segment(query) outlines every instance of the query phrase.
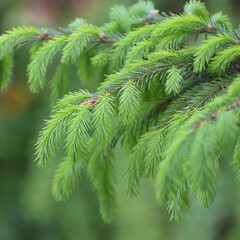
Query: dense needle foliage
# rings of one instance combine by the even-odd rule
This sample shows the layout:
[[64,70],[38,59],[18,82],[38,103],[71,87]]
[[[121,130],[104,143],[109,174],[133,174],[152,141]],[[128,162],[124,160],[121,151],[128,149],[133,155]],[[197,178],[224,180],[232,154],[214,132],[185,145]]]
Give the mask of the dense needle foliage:
[[[65,200],[77,184],[82,171],[86,171],[98,193],[102,217],[107,222],[112,221],[117,207],[116,190],[115,192],[114,148],[119,141],[130,154],[125,174],[127,195],[138,196],[141,178],[156,178],[156,189],[158,201],[167,207],[173,219],[182,220],[185,212],[189,207],[189,196],[194,195],[202,205],[209,206],[214,198],[218,178],[221,171],[221,162],[231,158],[233,168],[236,172],[236,182],[240,183],[240,142],[239,135],[240,77],[239,73],[240,41],[240,31],[232,26],[227,16],[220,12],[210,15],[204,4],[196,0],[191,0],[184,6],[184,12],[178,15],[161,13],[155,9],[153,3],[141,1],[127,9],[123,6],[113,7],[110,12],[110,22],[101,27],[95,27],[81,19],[74,20],[68,27],[55,30],[46,28],[42,29],[31,27],[18,27],[8,31],[0,37],[0,90],[4,91],[10,82],[13,55],[14,49],[26,45],[30,47],[30,62],[27,68],[29,87],[32,92],[37,93],[45,86],[47,70],[55,56],[60,56],[59,64],[51,81],[52,92],[51,99],[54,106],[50,118],[41,132],[36,145],[36,158],[39,167],[45,166],[49,160],[53,158],[60,147],[64,146],[66,155],[56,172],[53,184],[53,193],[56,200]],[[73,93],[67,93],[71,74],[71,65],[76,65],[81,80],[86,82],[92,77],[99,79],[100,85],[96,93],[80,90]]]

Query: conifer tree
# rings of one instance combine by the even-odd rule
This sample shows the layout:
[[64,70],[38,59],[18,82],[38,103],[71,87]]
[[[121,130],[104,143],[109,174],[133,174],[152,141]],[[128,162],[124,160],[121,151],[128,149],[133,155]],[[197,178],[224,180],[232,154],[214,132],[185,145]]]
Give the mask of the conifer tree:
[[[63,145],[65,156],[56,171],[53,183],[53,194],[56,200],[65,200],[75,188],[83,171],[87,173],[98,193],[101,215],[105,222],[112,222],[117,208],[117,200],[115,187],[114,148],[117,143],[122,143],[129,155],[125,175],[126,191],[129,196],[138,196],[142,178],[156,178],[157,201],[166,206],[172,218],[181,221],[189,207],[189,196],[195,196],[203,206],[210,207],[216,192],[216,186],[221,170],[221,162],[230,159],[236,175],[236,183],[240,184],[240,141],[239,137],[240,125],[239,111],[240,107],[240,30],[232,26],[227,16],[220,12],[210,15],[204,4],[198,0],[190,0],[184,7],[182,14],[162,13],[155,9],[152,2],[140,1],[131,7],[115,6],[110,11],[110,22],[101,27],[92,26],[82,19],[77,18],[66,27],[55,30],[46,28],[42,29],[26,26],[14,28],[0,37],[0,92],[6,91],[11,79],[14,50],[25,45],[30,47],[30,62],[27,68],[29,89],[35,94],[45,87],[47,80],[46,73],[55,56],[60,56],[59,63],[51,80],[52,93],[50,98],[53,105],[52,114],[40,134],[36,146],[36,160],[39,167],[45,167]],[[98,76],[99,86],[95,94],[84,90],[68,93],[68,87],[72,71],[71,65],[76,65],[79,78],[83,81],[87,81],[92,77]]]

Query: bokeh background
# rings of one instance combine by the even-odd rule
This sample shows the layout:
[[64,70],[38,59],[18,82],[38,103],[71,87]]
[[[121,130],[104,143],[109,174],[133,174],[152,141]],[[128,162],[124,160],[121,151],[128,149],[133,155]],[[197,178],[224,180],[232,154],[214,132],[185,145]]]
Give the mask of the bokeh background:
[[[112,224],[104,224],[99,213],[97,197],[87,177],[83,175],[81,182],[70,199],[63,203],[56,203],[51,194],[51,184],[54,171],[59,160],[52,161],[46,169],[38,169],[34,160],[34,146],[38,133],[50,111],[49,102],[49,92],[48,88],[38,95],[31,94],[27,88],[26,67],[28,60],[28,55],[26,49],[20,49],[15,53],[13,80],[9,90],[0,96],[0,240],[111,240],[158,240],[162,239],[177,240],[240,240],[240,187],[234,187],[234,177],[227,161],[222,168],[222,176],[219,181],[219,189],[213,205],[210,209],[204,209],[195,201],[191,200],[191,208],[184,223],[178,224],[170,221],[166,210],[156,203],[154,188],[154,180],[143,181],[141,193],[139,199],[130,199],[125,196],[125,192],[123,179],[124,167],[126,163],[126,154],[119,145],[116,150],[116,166],[118,174],[118,182],[119,208],[116,219]],[[83,17],[93,24],[99,26],[109,20],[108,15],[110,7],[116,4],[123,4],[127,6],[137,2],[137,0],[0,0],[0,33],[19,25],[31,25],[39,27],[52,27],[65,26],[76,17]],[[240,0],[207,0],[206,4],[211,14],[221,10],[228,15],[237,28],[240,21]],[[156,8],[166,12],[181,12],[185,1],[181,0],[155,0]],[[83,85],[74,79],[71,89],[86,88],[93,92],[96,87],[96,83]]]

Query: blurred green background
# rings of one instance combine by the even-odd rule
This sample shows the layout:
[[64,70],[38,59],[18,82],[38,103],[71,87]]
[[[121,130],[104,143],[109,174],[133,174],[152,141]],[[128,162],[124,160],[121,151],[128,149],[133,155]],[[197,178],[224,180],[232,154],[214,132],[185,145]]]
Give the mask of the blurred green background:
[[[81,182],[70,199],[63,203],[56,203],[51,194],[51,183],[55,168],[60,158],[50,163],[46,169],[38,169],[34,161],[34,146],[39,131],[43,125],[43,119],[47,119],[50,111],[49,104],[49,90],[47,89],[38,95],[31,94],[27,88],[26,67],[28,59],[27,49],[21,49],[15,54],[13,80],[9,90],[0,96],[0,240],[86,240],[143,240],[147,239],[154,240],[160,239],[183,240],[231,240],[240,239],[240,188],[234,187],[234,177],[227,161],[222,167],[223,174],[219,182],[219,189],[213,205],[210,209],[204,209],[195,201],[191,200],[191,209],[184,223],[178,224],[174,222],[169,222],[169,217],[166,210],[156,203],[154,188],[154,180],[142,181],[142,191],[138,199],[130,199],[125,196],[123,177],[124,169],[127,159],[124,151],[119,145],[116,150],[116,167],[118,174],[118,182],[119,208],[116,219],[112,224],[104,224],[100,217],[98,206],[97,196],[86,176],[82,176]],[[15,26],[22,25],[32,25],[40,27],[48,26],[50,27],[65,26],[76,17],[83,17],[93,24],[100,25],[107,21],[110,7],[116,4],[123,4],[127,6],[137,2],[132,0],[6,0],[0,0],[0,33]],[[238,27],[240,6],[240,0],[207,0],[206,4],[211,13],[221,10],[230,16],[231,21]],[[181,12],[185,1],[181,0],[155,0],[156,6],[161,11]],[[97,83],[84,86],[75,79],[71,89],[86,88],[93,92]]]

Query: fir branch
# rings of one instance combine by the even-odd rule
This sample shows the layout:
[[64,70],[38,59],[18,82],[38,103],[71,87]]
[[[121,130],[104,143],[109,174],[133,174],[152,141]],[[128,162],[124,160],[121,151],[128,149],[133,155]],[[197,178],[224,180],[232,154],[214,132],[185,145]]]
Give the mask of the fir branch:
[[[122,83],[118,86],[114,86],[115,85],[114,83],[113,88],[108,91],[104,92],[94,96],[90,99],[85,102],[86,104],[90,104],[89,103],[93,106],[97,103],[100,97],[106,95],[106,94],[108,95],[116,92],[120,90],[126,85],[128,81]],[[143,74],[139,76],[135,76],[129,75],[128,78],[130,78],[132,83],[138,82],[138,81],[153,75],[159,73],[159,72],[168,70],[172,68],[172,66],[165,66],[167,67],[158,68]],[[112,87],[110,84],[110,86],[104,83],[104,85],[100,89],[104,90],[104,89],[105,84],[108,88]],[[186,66],[184,65],[186,64],[182,63],[178,65],[179,67]]]
[[78,58],[90,41],[91,37],[93,38],[95,37],[99,37],[99,31],[97,27],[90,26],[88,25],[84,25],[78,29],[72,34],[69,37],[67,41],[66,45],[63,50],[62,61],[62,62],[66,64],[70,62],[72,63],[76,62],[77,58]]
[[75,162],[68,160],[66,160],[59,164],[58,168],[54,177],[52,190],[54,198],[58,201],[63,201],[67,199],[72,192],[73,190],[76,186],[78,182],[80,176],[80,172],[81,164],[79,163],[73,163]]
[[224,112],[218,116],[217,120],[216,131],[217,135],[216,139],[218,139],[217,143],[218,145],[219,153],[220,153],[226,156],[232,156],[234,151],[234,147],[236,144],[237,139],[239,131],[238,120],[238,118],[234,111],[236,102],[227,107],[225,112]]
[[[115,171],[113,165],[113,148],[121,141],[129,154],[126,173],[127,193],[132,196],[138,196],[141,178],[155,177],[157,170],[157,197],[160,203],[165,205],[171,215],[171,219],[182,221],[189,206],[189,198],[192,194],[205,206],[210,205],[214,198],[219,173],[219,162],[224,158],[230,158],[234,155],[233,165],[237,173],[235,178],[239,183],[239,111],[240,101],[239,91],[240,87],[239,66],[240,34],[239,29],[234,29],[226,16],[220,12],[210,16],[203,2],[196,0],[191,0],[184,6],[184,13],[177,15],[160,13],[151,2],[140,1],[131,7],[117,6],[111,9],[111,21],[100,28],[94,27],[82,19],[76,19],[67,26],[59,31],[51,29],[40,29],[23,27],[15,28],[0,37],[0,91],[6,89],[11,79],[12,57],[12,50],[23,45],[28,45],[30,49],[30,62],[28,69],[30,91],[37,92],[44,87],[48,68],[56,54],[62,53],[62,58],[51,81],[52,101],[57,103],[53,108],[51,116],[38,137],[36,149],[36,158],[39,166],[45,166],[49,159],[53,158],[64,140],[64,148],[66,156],[56,172],[53,184],[53,195],[58,200],[65,200],[77,185],[82,170],[86,169],[99,197],[101,215],[105,222],[111,222],[116,214],[117,204],[115,185]],[[77,68],[78,76],[86,83],[93,79],[99,79],[101,84],[96,93],[91,94],[83,90],[65,95],[71,74]],[[198,34],[204,34],[209,38],[202,42],[197,40]],[[187,39],[192,36],[196,36],[195,44]],[[75,65],[73,70],[70,63]]]
[[228,16],[223,14],[221,10],[220,12],[216,13],[211,16],[211,22],[213,22],[217,24],[225,27],[230,27],[231,29],[231,24],[229,20]]
[[179,93],[181,90],[181,83],[183,82],[183,78],[180,73],[182,72],[174,66],[169,70],[168,69],[168,74],[166,84],[165,83],[166,88],[166,92],[169,94],[173,92],[175,95]]
[[126,65],[130,64],[138,59],[146,58],[148,53],[149,53],[151,49],[155,46],[155,43],[153,41],[149,40],[144,40],[136,44],[128,53],[126,57],[126,61],[125,63]]
[[194,138],[193,144],[191,147],[192,150],[190,156],[190,165],[192,173],[191,180],[191,190],[196,193],[197,197],[201,203],[205,206],[209,206],[212,202],[213,198],[215,194],[216,185],[216,181],[219,173],[219,165],[218,158],[214,152],[216,148],[216,143],[211,136],[214,134],[214,129],[209,125],[204,125],[196,134]]
[[111,7],[110,15],[110,19],[115,22],[118,23],[125,32],[129,32],[131,28],[131,23],[129,14],[126,8],[122,5],[118,6],[116,6],[112,8]]
[[139,108],[139,97],[140,93],[136,87],[134,82],[132,81],[128,81],[125,86],[122,87],[120,91],[121,91],[120,103],[119,110],[120,119],[124,124],[128,125],[133,123],[136,119]]
[[240,182],[240,140],[239,135],[237,141],[237,142],[235,146],[233,160],[231,164],[232,165],[233,165],[235,172],[236,170],[236,175],[235,180],[236,178],[236,183],[239,184]]
[[[199,124],[195,124],[194,127],[194,128],[198,129],[196,128],[200,128],[200,127],[208,122],[216,119],[220,113],[219,111],[216,111],[213,113],[205,119],[200,122]],[[233,103],[227,106],[226,107],[226,111],[229,111],[237,107],[238,107],[239,103],[240,105],[240,100],[238,100]]]
[[55,153],[58,149],[61,140],[67,129],[67,124],[69,120],[69,119],[77,110],[76,106],[73,106],[62,109],[58,112],[51,116],[51,119],[47,121],[46,127],[41,132],[36,145],[37,145],[36,150],[36,161],[38,161],[38,166],[42,167],[45,166],[49,159],[50,159],[55,156]]
[[229,83],[225,83],[227,84],[222,85],[218,88],[214,90],[214,91],[210,93],[195,106],[195,108],[198,108],[205,103],[217,93],[222,90],[226,88],[231,84]]
[[61,51],[61,50],[66,43],[67,39],[67,37],[63,36],[61,37],[55,38],[44,43],[38,50],[32,59],[31,63],[28,66],[28,73],[29,79],[28,81],[30,90],[33,92],[39,92],[39,90],[43,88],[46,81],[46,78],[47,68],[52,62],[53,58],[57,52]]
[[91,113],[89,110],[90,105],[84,105],[86,106],[81,105],[79,111],[79,112],[74,113],[70,122],[69,123],[69,127],[67,133],[66,144],[65,149],[66,147],[67,157],[68,161],[78,162],[81,163],[81,166],[85,166],[87,161],[89,158],[88,146],[88,142],[90,138],[91,122]]
[[134,16],[143,17],[149,14],[153,9],[154,11],[154,3],[150,1],[145,1],[139,0],[141,1],[137,1],[139,2],[129,7],[129,14],[130,16]]
[[0,94],[7,89],[8,86],[11,80],[12,69],[13,65],[13,52],[11,51],[3,57],[0,61]]
[[159,45],[162,49],[168,48],[169,49],[177,47],[182,41],[191,35],[198,32],[198,28],[208,28],[208,25],[206,21],[202,18],[195,15],[183,15],[182,13],[182,15],[170,17],[170,18],[162,22],[157,24],[154,30],[151,35],[153,39],[158,39],[156,38],[162,37],[163,38]]
[[133,197],[134,196],[138,196],[139,193],[140,179],[142,177],[144,170],[144,162],[143,160],[146,154],[147,149],[147,145],[152,137],[152,132],[147,133],[141,137],[138,143],[133,149],[129,158],[128,165],[125,174],[126,174],[126,178],[127,194],[128,194]]
[[196,55],[194,63],[194,68],[195,72],[200,72],[204,70],[205,70],[206,66],[208,63],[210,59],[214,54],[216,50],[217,50],[221,47],[227,44],[233,44],[237,41],[231,36],[226,34],[218,34],[215,36],[213,36],[207,40],[199,47],[197,52]]
[[209,19],[209,14],[206,8],[205,4],[200,1],[196,0],[191,0],[185,4],[184,8],[184,12],[189,15],[196,15],[203,18],[204,19]]
[[114,187],[115,180],[114,171],[112,164],[112,151],[109,146],[113,132],[116,114],[114,102],[114,98],[109,95],[110,94],[105,94],[100,97],[98,102],[95,107],[93,113],[93,119],[94,133],[91,145],[91,149],[92,155],[89,164],[88,171],[94,185],[98,192],[100,204],[100,208],[101,214],[103,218],[106,222],[111,222],[115,216],[116,206],[117,208],[116,199],[116,195]]
[[22,26],[24,27],[18,27],[8,31],[0,37],[0,58],[1,58],[10,51],[14,48],[28,42],[33,40],[38,36],[40,35],[40,31],[37,29],[33,27],[28,27]]
[[211,73],[221,75],[226,72],[227,68],[229,68],[230,64],[234,61],[236,60],[236,59],[240,54],[240,46],[238,45],[234,45],[236,46],[231,46],[217,53],[217,54],[212,60],[208,68]]
[[104,66],[108,63],[108,59],[109,55],[107,51],[99,51],[92,59],[91,57],[91,61],[94,66]]
[[54,106],[57,102],[57,100],[61,98],[67,93],[69,85],[70,71],[70,67],[67,65],[60,63],[57,68],[55,73],[51,80],[51,88],[52,90],[50,98],[52,106]]
[[99,141],[97,144],[92,145],[94,151],[90,160],[88,170],[91,179],[98,193],[99,198],[100,208],[101,215],[105,222],[108,223],[112,222],[116,214],[117,204],[115,186],[114,188],[115,180],[115,174],[112,163],[113,153],[109,148],[105,148]]
[[94,106],[93,122],[95,130],[94,134],[96,139],[103,144],[107,144],[110,143],[111,137],[112,132],[115,120],[116,112],[115,108],[114,99],[109,93],[107,93],[98,97],[98,101],[95,107]]
[[55,154],[59,147],[61,141],[67,130],[68,123],[74,113],[76,113],[79,107],[76,104],[79,102],[84,102],[84,100],[88,99],[90,94],[86,92],[81,92],[81,91],[74,94],[67,95],[66,97],[60,100],[54,109],[54,113],[51,117],[46,123],[46,125],[40,133],[40,135],[37,141],[36,148],[36,161],[38,161],[38,166],[42,167],[45,166],[49,159],[55,156]]
[[145,159],[144,157],[144,163],[145,165],[144,170],[146,177],[155,177],[156,171],[157,173],[157,168],[162,158],[163,147],[164,145],[163,143],[165,138],[162,129],[159,129],[153,134],[151,139],[148,143]]
[[112,69],[117,69],[121,68],[126,57],[131,48],[137,43],[145,39],[149,39],[148,38],[155,27],[154,25],[146,25],[128,33],[128,35],[124,36],[121,40],[113,44],[113,47],[115,47],[112,51],[111,57],[112,63]]

